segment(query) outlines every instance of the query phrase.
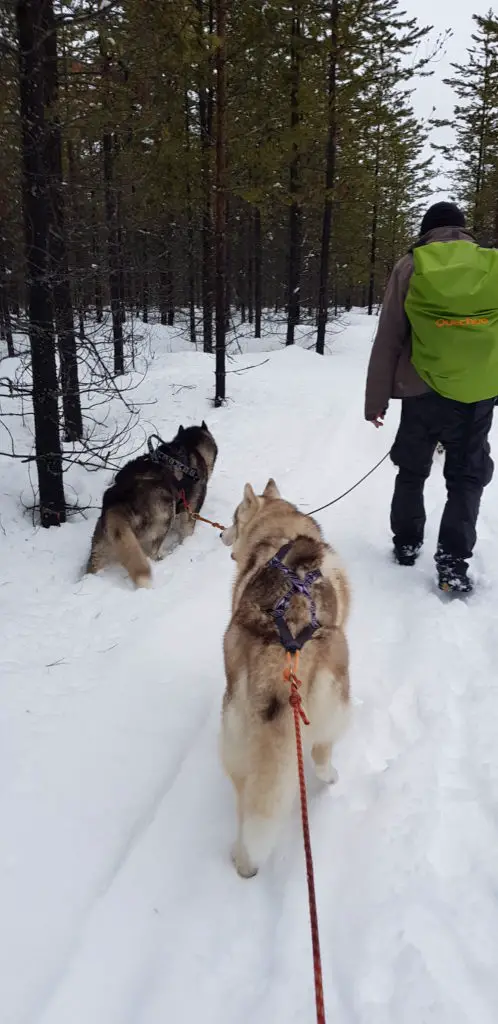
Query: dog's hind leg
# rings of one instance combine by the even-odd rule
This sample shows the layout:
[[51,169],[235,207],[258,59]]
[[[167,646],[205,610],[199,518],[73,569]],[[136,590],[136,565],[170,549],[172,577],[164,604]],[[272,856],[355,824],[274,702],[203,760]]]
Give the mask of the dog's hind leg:
[[96,525],[91,544],[91,549],[85,572],[88,574],[95,574],[107,566],[112,559],[112,553],[107,539],[102,526],[102,521],[99,519]]
[[126,570],[137,587],[151,587],[151,572],[148,560],[142,548],[125,515],[118,509],[108,509],[106,516],[105,530],[115,557]]
[[278,739],[276,749],[268,757],[268,749],[261,752],[262,761],[255,761],[256,771],[247,776],[239,793],[239,822],[238,835],[232,851],[232,856],[236,869],[240,876],[247,878],[254,876],[272,853],[277,841],[283,823],[288,816],[296,793],[297,776],[293,758],[286,756],[278,764]]
[[[323,782],[330,785],[338,782],[339,776],[331,761],[333,747],[343,734],[349,723],[350,716],[349,693],[349,681],[347,669],[343,669],[334,676],[325,674],[315,679],[315,704],[309,718],[318,725],[314,731],[311,753],[317,777]],[[331,707],[330,703],[330,689],[336,695]]]
[[[236,797],[238,829],[240,834],[243,811],[243,799],[245,776],[247,769],[247,757],[244,739],[244,724],[234,705],[225,693],[223,704],[222,727],[220,737],[220,754],[223,766],[234,788]],[[233,851],[233,860],[235,855]]]

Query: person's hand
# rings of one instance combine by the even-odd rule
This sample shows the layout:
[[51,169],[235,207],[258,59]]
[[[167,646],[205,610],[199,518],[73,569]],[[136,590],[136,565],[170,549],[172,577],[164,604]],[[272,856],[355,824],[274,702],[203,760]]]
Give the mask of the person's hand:
[[385,413],[382,413],[370,419],[370,422],[377,428],[381,428],[384,424],[384,419]]

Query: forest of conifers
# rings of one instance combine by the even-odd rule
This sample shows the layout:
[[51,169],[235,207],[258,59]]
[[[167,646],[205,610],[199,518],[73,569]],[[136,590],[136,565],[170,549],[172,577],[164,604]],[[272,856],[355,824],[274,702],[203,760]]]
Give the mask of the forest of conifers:
[[81,382],[88,386],[88,364],[102,366],[101,387],[132,368],[132,321],[182,325],[190,340],[215,356],[215,404],[225,401],[225,342],[242,322],[250,325],[259,338],[267,314],[285,319],[287,344],[293,344],[296,326],[305,321],[314,330],[317,353],[324,354],[326,322],[355,305],[376,309],[392,267],[414,235],[442,165],[449,177],[447,191],[461,202],[481,243],[498,245],[498,27],[493,14],[477,18],[465,63],[454,67],[445,88],[453,89],[455,109],[452,121],[423,120],[414,112],[414,95],[419,77],[430,75],[447,40],[405,13],[396,0],[185,0],[0,0],[0,358],[13,355],[25,336],[27,357],[21,383],[2,374],[0,385],[0,424],[10,401],[21,390],[32,402],[41,523],[47,526],[65,521],[63,474],[68,444],[75,459],[86,435]]

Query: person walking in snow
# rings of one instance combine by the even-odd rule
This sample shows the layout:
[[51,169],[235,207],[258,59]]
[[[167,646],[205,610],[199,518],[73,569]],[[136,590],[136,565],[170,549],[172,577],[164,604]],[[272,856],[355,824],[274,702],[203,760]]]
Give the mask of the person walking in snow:
[[468,593],[473,589],[467,566],[476,542],[476,526],[483,489],[491,481],[494,468],[488,440],[498,388],[498,250],[480,248],[466,226],[463,212],[453,203],[441,202],[430,207],[423,218],[418,242],[395,266],[386,291],[369,364],[366,387],[365,420],[381,427],[391,398],[402,399],[400,424],[390,457],[398,469],[391,509],[391,523],[395,558],[400,565],[413,566],[422,547],[426,519],[423,494],[438,441],[444,446],[447,499],[441,522],[435,558],[441,590]]

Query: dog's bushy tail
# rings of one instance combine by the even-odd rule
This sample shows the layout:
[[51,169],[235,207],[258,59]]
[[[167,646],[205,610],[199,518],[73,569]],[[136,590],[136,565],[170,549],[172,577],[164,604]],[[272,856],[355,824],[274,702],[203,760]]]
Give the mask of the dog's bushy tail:
[[109,543],[112,547],[116,559],[127,571],[137,587],[149,587],[151,583],[151,571],[149,562],[125,515],[118,509],[110,509],[106,512],[105,521],[105,529]]

